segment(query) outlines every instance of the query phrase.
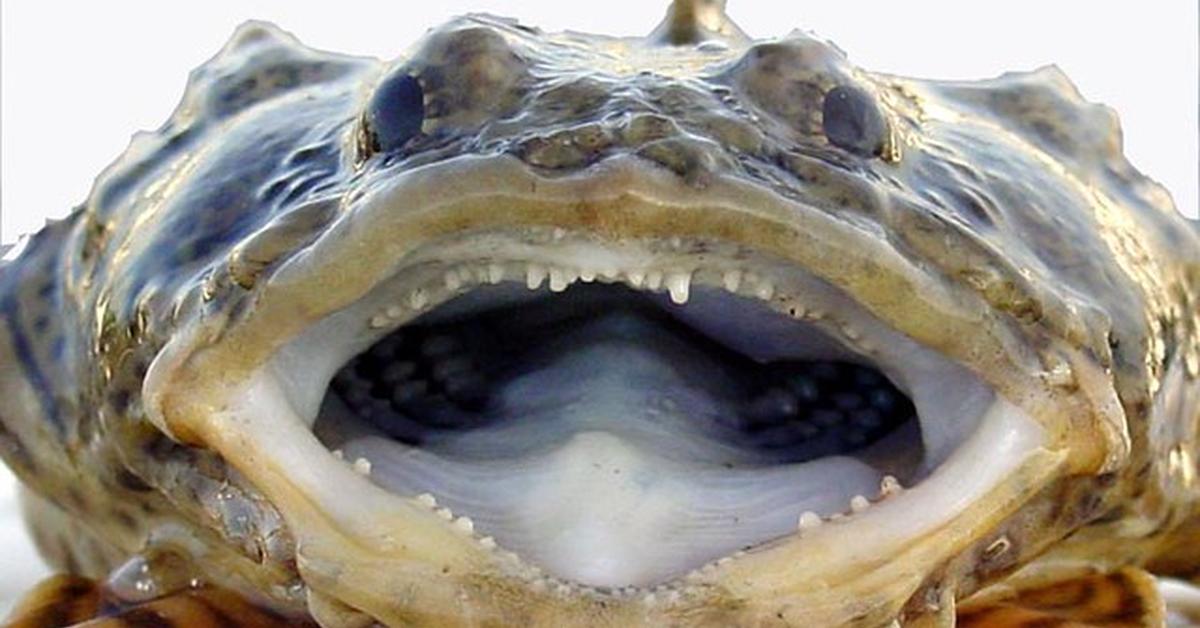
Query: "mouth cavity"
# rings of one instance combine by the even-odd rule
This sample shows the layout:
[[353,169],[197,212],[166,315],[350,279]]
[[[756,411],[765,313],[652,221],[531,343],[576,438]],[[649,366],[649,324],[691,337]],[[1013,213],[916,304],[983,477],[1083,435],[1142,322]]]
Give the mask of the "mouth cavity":
[[[801,269],[732,245],[674,240],[616,245],[558,231],[532,235],[490,234],[431,245],[360,301],[315,325],[278,352],[271,366],[294,408],[331,452],[379,487],[435,509],[450,525],[512,552],[559,579],[602,588],[641,587],[665,583],[718,560],[833,521],[846,522],[932,476],[992,416],[1003,402],[971,372],[881,323],[844,294]],[[911,526],[952,516],[953,512],[924,513],[913,507]],[[1027,427],[996,428],[1002,434]]]

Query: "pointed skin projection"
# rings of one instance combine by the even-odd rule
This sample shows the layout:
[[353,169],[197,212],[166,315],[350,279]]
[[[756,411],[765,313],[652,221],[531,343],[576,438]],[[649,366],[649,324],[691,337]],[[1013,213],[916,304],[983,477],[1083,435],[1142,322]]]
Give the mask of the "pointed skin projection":
[[[724,0],[677,0],[645,39],[546,32],[495,16],[469,15],[435,28],[390,62],[313,50],[270,24],[249,23],[191,77],[179,108],[158,131],[139,133],[75,211],[3,253],[0,287],[0,455],[23,483],[22,507],[40,551],[60,574],[31,593],[10,618],[16,626],[106,625],[699,626],[1155,626],[1167,616],[1155,576],[1174,578],[1172,600],[1188,600],[1200,578],[1200,228],[1177,212],[1167,192],[1124,159],[1116,113],[1087,102],[1056,67],[976,82],[925,81],[870,72],[809,33],[754,41],[726,17]],[[893,436],[877,437],[881,413],[836,414],[868,398],[900,413]]]

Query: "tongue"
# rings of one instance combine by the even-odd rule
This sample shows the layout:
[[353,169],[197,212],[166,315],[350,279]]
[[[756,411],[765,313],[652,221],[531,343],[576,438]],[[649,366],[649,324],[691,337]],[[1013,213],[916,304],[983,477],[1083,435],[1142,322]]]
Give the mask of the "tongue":
[[343,446],[347,457],[371,459],[373,481],[399,494],[432,493],[456,514],[471,517],[477,530],[560,577],[595,586],[643,586],[674,577],[723,555],[794,531],[800,513],[811,510],[825,515],[843,510],[854,494],[874,494],[881,476],[869,466],[850,457],[829,457],[801,464],[767,465],[761,453],[729,444],[723,417],[731,416],[736,383],[713,358],[643,317],[614,313],[538,350],[533,368],[509,382],[501,393],[497,414],[487,427],[443,436],[418,449],[379,437],[362,437]]

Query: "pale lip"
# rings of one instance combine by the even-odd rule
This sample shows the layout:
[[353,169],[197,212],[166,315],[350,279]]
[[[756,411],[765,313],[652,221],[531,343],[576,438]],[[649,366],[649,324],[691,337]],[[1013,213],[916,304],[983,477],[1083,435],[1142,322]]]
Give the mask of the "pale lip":
[[[468,608],[482,616],[500,612],[487,587],[464,594],[464,582],[484,578],[496,586],[515,587],[543,613],[569,606],[567,599],[587,592],[537,589],[527,566],[491,549],[412,500],[382,491],[331,455],[289,403],[277,376],[264,366],[282,343],[330,312],[356,300],[395,271],[395,264],[420,241],[465,221],[485,227],[489,221],[561,222],[564,228],[586,229],[608,235],[653,236],[680,232],[713,232],[781,254],[844,289],[868,310],[914,337],[965,361],[1002,395],[976,434],[922,484],[845,522],[820,528],[726,562],[698,577],[702,588],[679,589],[671,604],[706,604],[718,595],[772,606],[785,599],[808,607],[805,617],[842,617],[848,598],[872,612],[894,614],[935,566],[968,546],[1066,468],[1097,470],[1121,457],[1121,416],[1113,416],[1109,389],[1085,384],[1093,431],[1069,433],[1059,417],[1080,400],[1046,392],[1044,375],[1013,359],[1007,348],[1019,344],[979,308],[891,250],[882,249],[871,233],[737,182],[715,183],[700,194],[664,173],[648,172],[635,160],[619,160],[585,176],[545,181],[511,160],[469,160],[456,165],[480,185],[450,199],[436,180],[447,175],[443,168],[419,169],[364,197],[353,218],[340,224],[278,271],[257,304],[258,312],[220,343],[199,350],[200,327],[174,339],[153,365],[144,390],[150,417],[168,433],[218,450],[282,511],[299,542],[299,567],[310,587],[378,617],[398,616],[390,592],[407,591],[421,608]],[[639,617],[665,610],[627,599],[616,605]],[[923,298],[898,301],[898,295],[915,293]],[[853,251],[834,260],[829,253]],[[935,330],[920,321],[938,320]],[[954,336],[955,327],[972,333]]]

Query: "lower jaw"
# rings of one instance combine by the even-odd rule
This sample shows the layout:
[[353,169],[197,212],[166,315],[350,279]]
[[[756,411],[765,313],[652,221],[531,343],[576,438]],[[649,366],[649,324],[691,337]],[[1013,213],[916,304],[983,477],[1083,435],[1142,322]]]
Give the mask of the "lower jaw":
[[[454,515],[420,498],[400,497],[366,480],[349,464],[336,458],[299,421],[281,429],[277,419],[288,405],[261,401],[231,408],[226,420],[240,424],[237,432],[208,433],[209,442],[232,459],[259,462],[239,467],[280,508],[297,540],[297,565],[309,590],[310,610],[362,613],[381,621],[468,625],[483,620],[523,621],[535,625],[590,625],[598,617],[615,618],[627,625],[658,625],[680,615],[711,616],[720,622],[745,623],[782,614],[807,625],[839,625],[855,617],[873,617],[886,624],[942,563],[964,552],[1029,499],[1065,466],[1064,456],[1043,448],[1041,426],[1007,403],[998,401],[975,434],[919,485],[872,504],[867,510],[842,516],[768,544],[715,561],[677,579],[652,587],[592,587],[552,576],[462,525]],[[269,398],[256,394],[278,386],[266,376],[245,389],[246,397]],[[981,471],[979,459],[1004,460]],[[276,443],[284,446],[250,447],[247,443]]]

